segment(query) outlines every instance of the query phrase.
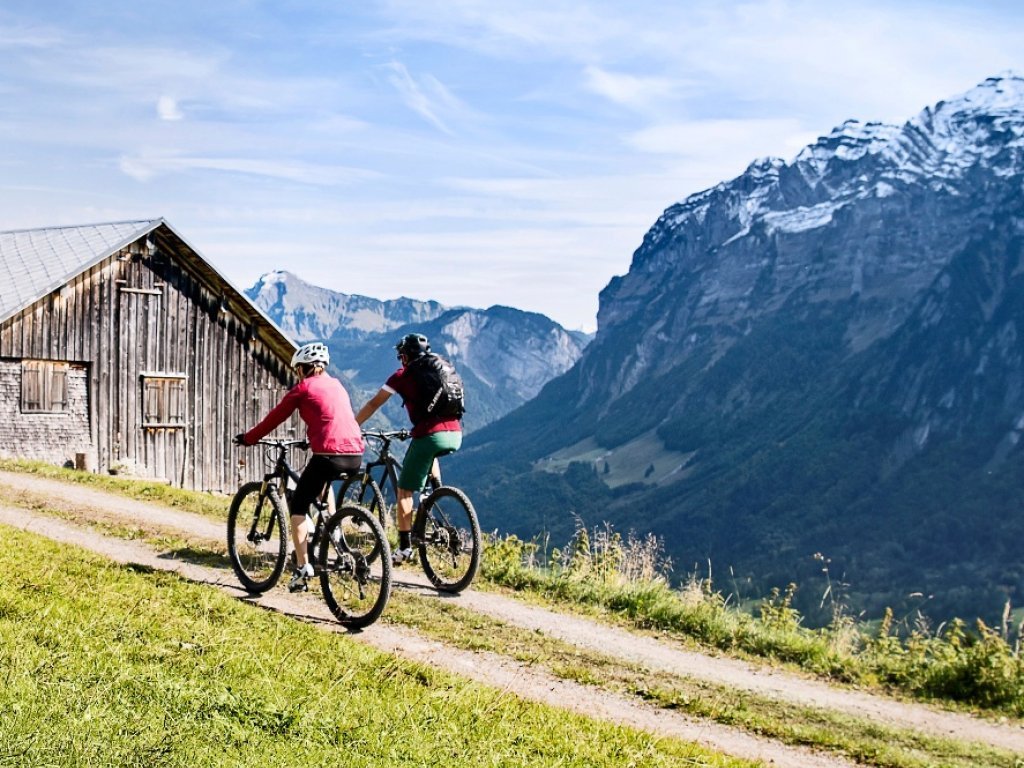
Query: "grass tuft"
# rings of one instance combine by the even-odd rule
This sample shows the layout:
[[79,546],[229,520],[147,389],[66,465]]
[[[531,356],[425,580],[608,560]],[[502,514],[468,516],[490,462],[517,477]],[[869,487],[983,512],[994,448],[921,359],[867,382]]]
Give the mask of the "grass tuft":
[[494,584],[541,595],[556,602],[583,603],[613,612],[639,627],[676,633],[713,647],[791,663],[816,674],[844,682],[887,686],[918,698],[948,702],[1020,717],[1024,716],[1024,665],[1019,642],[1011,644],[1005,626],[999,631],[979,622],[969,632],[959,620],[932,633],[920,626],[904,638],[892,632],[892,613],[879,629],[857,623],[836,605],[831,625],[822,629],[805,628],[793,601],[796,585],[774,590],[759,604],[757,617],[735,606],[707,580],[692,576],[679,588],[672,588],[666,576],[671,565],[661,557],[662,547],[653,537],[623,539],[607,525],[589,532],[579,524],[575,535],[564,550],[553,549],[548,557],[536,542],[526,542],[515,536],[489,536],[481,576]]

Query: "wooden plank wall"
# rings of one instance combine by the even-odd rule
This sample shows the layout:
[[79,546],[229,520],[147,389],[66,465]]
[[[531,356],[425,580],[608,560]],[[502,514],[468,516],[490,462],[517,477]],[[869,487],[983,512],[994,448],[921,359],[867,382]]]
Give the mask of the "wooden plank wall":
[[[259,338],[249,339],[249,322],[219,308],[221,295],[183,267],[176,255],[161,250],[151,255],[140,241],[82,274],[0,326],[0,357],[64,360],[88,365],[91,430],[98,472],[120,467],[131,474],[161,479],[186,488],[227,492],[260,473],[258,467],[239,468],[239,458],[253,458],[253,451],[240,451],[231,444],[232,436],[253,426],[293,383],[288,366]],[[183,427],[143,428],[143,373],[185,374],[186,421]],[[304,434],[296,417],[280,433]]]

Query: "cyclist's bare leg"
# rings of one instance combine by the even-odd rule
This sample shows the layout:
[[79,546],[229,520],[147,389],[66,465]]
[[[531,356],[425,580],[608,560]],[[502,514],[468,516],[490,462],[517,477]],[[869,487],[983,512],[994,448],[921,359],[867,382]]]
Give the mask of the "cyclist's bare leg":
[[301,568],[306,565],[308,560],[307,553],[307,543],[309,535],[310,519],[305,515],[291,515],[291,528],[297,567]]
[[439,486],[441,483],[441,478],[440,467],[438,459],[435,457],[433,460],[432,466],[430,474],[437,482]]
[[413,501],[413,491],[401,488],[397,489],[397,525],[399,532],[406,532],[411,531],[412,523]]

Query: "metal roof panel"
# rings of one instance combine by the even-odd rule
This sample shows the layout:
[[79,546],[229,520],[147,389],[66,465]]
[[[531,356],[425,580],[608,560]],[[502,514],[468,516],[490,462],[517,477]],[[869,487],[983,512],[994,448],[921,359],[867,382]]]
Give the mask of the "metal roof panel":
[[0,322],[8,317],[63,285],[89,267],[107,257],[160,224],[163,220],[155,219],[79,226],[7,231],[0,233]]

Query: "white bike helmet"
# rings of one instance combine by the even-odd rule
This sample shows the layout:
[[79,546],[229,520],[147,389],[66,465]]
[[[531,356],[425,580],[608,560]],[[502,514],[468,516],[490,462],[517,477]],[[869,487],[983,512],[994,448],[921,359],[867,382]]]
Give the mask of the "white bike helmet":
[[330,360],[328,348],[323,343],[310,343],[302,346],[295,352],[291,360],[291,367],[294,368],[299,365],[321,363],[326,367]]

